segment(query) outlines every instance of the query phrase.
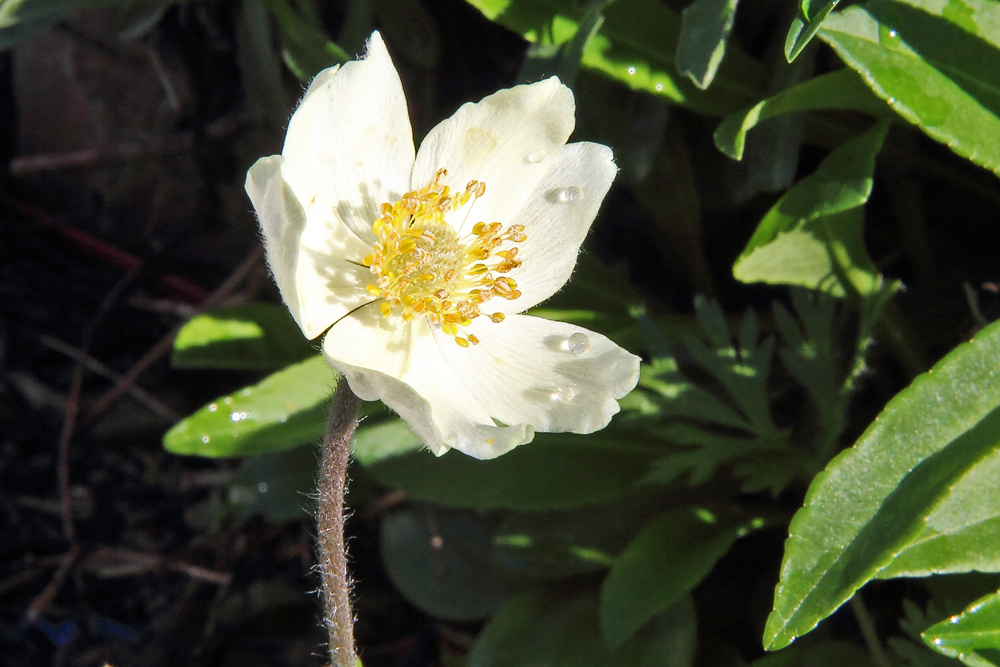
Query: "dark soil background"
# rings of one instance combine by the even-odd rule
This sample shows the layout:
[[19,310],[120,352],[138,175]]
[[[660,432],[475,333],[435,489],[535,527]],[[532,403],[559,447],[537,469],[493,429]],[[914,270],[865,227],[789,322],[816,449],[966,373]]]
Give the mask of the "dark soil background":
[[[239,462],[177,457],[162,450],[161,436],[173,423],[214,398],[260,378],[254,373],[177,370],[168,365],[172,332],[190,316],[210,306],[259,300],[278,302],[261,254],[257,226],[243,188],[246,170],[258,157],[280,152],[284,128],[268,124],[242,88],[235,47],[237,3],[194,2],[172,7],[142,36],[123,41],[118,11],[94,11],[74,16],[0,55],[0,666],[240,667],[324,665],[311,521],[270,524],[259,516],[240,517],[228,508],[228,485]],[[910,289],[898,299],[925,367],[998,312],[996,257],[1000,243],[998,182],[923,137],[893,134],[919,160],[888,158],[878,175],[867,228],[872,255],[889,276],[903,278]],[[380,26],[403,79],[417,138],[466,102],[514,83],[527,45],[459,0],[434,0],[423,4],[441,36],[439,59],[431,64],[393,26]],[[442,624],[415,609],[397,593],[380,567],[377,532],[380,499],[351,518],[351,553],[357,581],[357,633],[366,667],[454,665],[479,628]],[[729,267],[774,196],[764,195],[736,212],[712,194],[722,188],[712,169],[724,160],[709,145],[714,121],[675,112],[687,136],[699,142],[704,231],[716,297],[732,312],[769,304],[776,292],[734,284]],[[616,188],[605,203],[589,245],[605,259],[623,266],[662,305],[688,311],[697,281],[672,272],[654,226],[628,193]],[[882,366],[860,393],[852,434],[860,431],[910,374],[880,346]],[[766,543],[743,545],[769,573],[777,567],[782,536],[775,533]],[[899,253],[900,237],[923,225],[931,230],[924,247]],[[744,568],[718,574],[746,586],[773,587],[773,580],[748,581]],[[344,18],[331,2],[326,29],[335,35]],[[800,170],[811,172],[823,153],[807,148]],[[961,297],[963,282],[975,293],[979,314]],[[290,100],[304,89],[286,72]],[[747,651],[759,652],[759,637],[746,636]],[[768,27],[742,25],[743,34]]]

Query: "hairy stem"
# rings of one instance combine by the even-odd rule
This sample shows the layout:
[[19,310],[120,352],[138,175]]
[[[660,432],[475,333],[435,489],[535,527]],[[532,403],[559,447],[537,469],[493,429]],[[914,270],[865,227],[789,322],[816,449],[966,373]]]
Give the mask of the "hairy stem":
[[317,526],[318,530],[319,567],[322,579],[322,593],[324,604],[324,622],[328,631],[330,656],[333,667],[356,667],[357,661],[353,633],[353,616],[350,603],[350,583],[347,571],[346,548],[344,534],[344,501],[351,440],[357,425],[360,401],[351,390],[346,379],[341,377],[332,403],[322,447],[318,488]]

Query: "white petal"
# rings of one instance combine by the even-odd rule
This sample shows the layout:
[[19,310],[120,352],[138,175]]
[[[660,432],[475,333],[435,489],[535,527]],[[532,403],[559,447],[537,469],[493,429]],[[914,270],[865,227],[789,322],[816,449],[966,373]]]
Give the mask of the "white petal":
[[619,409],[617,401],[634,388],[638,380],[640,359],[601,335],[570,324],[521,315],[511,315],[500,324],[478,317],[467,330],[481,341],[467,348],[460,348],[443,333],[435,332],[441,352],[451,369],[469,390],[469,399],[478,402],[496,419],[504,423],[530,422],[537,431],[590,433],[606,426]]
[[296,322],[304,329],[301,318],[296,278],[299,250],[299,241],[306,224],[306,217],[301,205],[281,176],[281,165],[283,160],[282,156],[270,156],[258,160],[247,173],[245,189],[257,214],[263,237],[267,261],[283,299]]
[[442,360],[425,318],[406,323],[397,317],[383,318],[376,304],[361,309],[337,323],[324,338],[323,351],[330,364],[344,375],[357,395],[366,400],[381,400],[400,415],[434,453],[440,456],[450,448],[455,448],[477,458],[493,458],[531,440],[534,432],[530,425],[522,423],[498,428],[484,409],[468,396],[467,390]]
[[526,240],[517,244],[519,258],[523,265],[510,273],[510,277],[515,279],[522,296],[514,300],[496,299],[490,302],[487,310],[506,314],[522,312],[547,299],[567,282],[576,263],[580,247],[617,172],[611,149],[601,144],[582,142],[565,145],[549,170],[512,221],[525,226]]
[[310,233],[316,237],[322,236],[323,226],[337,216],[356,234],[370,244],[375,239],[370,228],[382,203],[395,201],[407,190],[414,153],[412,134],[402,85],[380,35],[376,31],[371,37],[365,59],[349,62],[335,71],[327,70],[319,74],[290,120],[282,155],[286,158],[285,177],[299,199],[307,208],[312,201],[335,211],[336,215],[309,216]]
[[477,222],[501,222],[506,226],[546,172],[574,129],[575,105],[572,92],[554,76],[547,80],[500,91],[476,103],[463,104],[453,116],[436,126],[425,138],[417,155],[410,182],[413,189],[427,187],[439,169],[446,168],[449,174],[440,182],[462,192],[471,179],[486,183],[485,195],[476,202],[460,231],[464,232]]

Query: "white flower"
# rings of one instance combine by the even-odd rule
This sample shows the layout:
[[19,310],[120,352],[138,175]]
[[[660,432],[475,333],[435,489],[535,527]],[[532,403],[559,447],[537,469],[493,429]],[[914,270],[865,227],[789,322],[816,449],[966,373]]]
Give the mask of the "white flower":
[[581,244],[617,172],[609,147],[592,143],[565,144],[575,125],[573,93],[556,78],[500,91],[475,104],[465,104],[428,134],[416,154],[401,82],[379,33],[372,34],[365,59],[323,71],[315,78],[290,121],[282,154],[260,159],[248,172],[246,188],[260,221],[271,270],[289,310],[308,339],[326,333],[321,347],[329,363],[346,377],[355,393],[365,400],[384,400],[438,456],[453,447],[477,458],[493,458],[531,440],[536,430],[589,433],[606,426],[638,379],[639,359],[599,334],[572,325],[519,314],[548,298],[569,280]]

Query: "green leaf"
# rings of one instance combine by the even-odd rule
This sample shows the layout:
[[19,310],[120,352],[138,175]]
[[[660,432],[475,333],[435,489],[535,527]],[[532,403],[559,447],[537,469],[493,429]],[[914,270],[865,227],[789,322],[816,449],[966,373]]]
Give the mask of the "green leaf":
[[[957,348],[895,397],[853,447],[839,455],[813,481],[803,506],[792,520],[774,606],[765,630],[764,643],[769,650],[779,649],[813,628],[865,583],[893,566],[893,559],[938,534],[964,534],[992,524],[1000,512],[1000,490],[995,482],[1000,466],[1000,378],[994,363],[1000,355],[1000,322],[984,328],[973,340]],[[1000,569],[995,537],[964,540],[961,551],[946,551],[935,564],[953,571],[971,568],[986,571]]]
[[315,447],[299,447],[288,451],[249,458],[243,461],[229,486],[229,501],[244,517],[260,512],[271,522],[279,523],[308,517],[313,506],[318,453]]
[[568,667],[691,667],[694,658],[695,624],[694,608],[688,596],[661,615],[637,636],[615,651],[610,651],[601,638],[598,624],[596,591],[535,590],[519,594],[502,607],[480,633],[466,660],[465,667],[524,667],[528,665]]
[[963,663],[972,667],[993,666],[1000,664],[1000,591],[986,596],[973,603],[961,613],[931,627],[922,633],[922,637],[926,644],[935,650],[950,657],[960,659]]
[[335,375],[320,355],[272,374],[259,383],[218,399],[177,424],[164,436],[164,447],[175,454],[195,455],[216,458],[255,455],[283,451],[317,439],[323,432],[331,390],[336,383]]
[[715,145],[722,152],[733,159],[742,160],[747,132],[763,121],[782,114],[819,109],[843,109],[863,111],[877,117],[890,117],[892,113],[888,106],[871,92],[854,71],[846,68],[809,79],[760,102],[753,107],[728,115],[714,132]]
[[713,81],[724,56],[735,17],[738,0],[696,0],[682,10],[682,26],[677,48],[676,57],[678,71],[686,76],[701,89],[706,89]]
[[171,363],[177,368],[213,368],[243,370],[270,370],[279,369],[314,355],[316,351],[311,343],[304,339],[301,332],[284,307],[261,303],[252,303],[226,307],[196,316],[184,325],[175,339]]
[[412,452],[418,451],[423,448],[423,443],[409,428],[403,420],[393,419],[373,423],[366,419],[360,423],[352,444],[352,456],[355,461],[363,466],[370,466],[391,458]]
[[873,90],[904,118],[960,155],[996,173],[1000,173],[1000,30],[1000,4],[992,0],[954,0],[947,2],[874,0],[863,7],[855,6],[827,17],[819,34],[851,68],[857,71]]
[[887,133],[888,123],[881,123],[832,151],[815,172],[797,183],[766,214],[733,267],[733,275],[742,282],[764,282],[774,284],[790,284],[821,290],[836,296],[843,296],[848,293],[871,294],[881,288],[881,280],[864,246],[863,231],[863,206],[871,192],[875,158]]
[[600,623],[603,636],[611,647],[617,647],[630,638],[654,617],[680,600],[708,574],[718,559],[726,553],[736,539],[747,532],[751,524],[756,528],[764,524],[758,519],[740,524],[724,520],[705,509],[689,508],[669,511],[646,524],[613,565],[602,586],[600,612]]
[[241,82],[249,100],[262,110],[267,121],[276,129],[286,124],[292,108],[282,82],[282,73],[280,61],[272,45],[271,34],[272,25],[260,0],[243,0],[237,20],[236,31],[237,58]]
[[635,446],[617,440],[607,430],[601,434],[582,436],[567,434],[538,434],[533,442],[496,459],[482,462],[454,450],[437,459],[425,450],[383,460],[366,467],[367,472],[381,484],[403,490],[409,497],[452,507],[530,511],[571,508],[603,503],[627,495],[656,455],[657,449]]
[[[675,102],[712,115],[722,115],[753,102],[763,89],[763,70],[759,64],[733,45],[729,49],[729,56],[722,62],[715,85],[707,91],[701,91],[676,69],[675,53],[681,32],[681,17],[657,0],[619,0],[605,5],[603,25],[587,44],[581,63],[584,68],[601,73],[634,89],[669,98]],[[560,45],[570,40],[578,31],[585,12],[575,0],[466,0],[488,17],[530,41]]]
[[793,20],[787,35],[784,48],[787,61],[791,64],[811,41],[827,16],[836,6],[840,0],[803,0],[799,13]]
[[380,551],[386,571],[399,589],[409,601],[436,617],[456,621],[471,621],[488,618],[512,593],[517,583],[512,574],[499,566],[490,534],[483,523],[471,514],[427,507],[402,509],[388,513],[382,519],[380,533]]
[[342,48],[330,40],[320,27],[318,23],[300,15],[287,0],[261,0],[262,4],[273,14],[278,23],[284,48],[283,56],[287,65],[301,81],[309,81],[320,71],[328,67],[351,60],[351,56]]

